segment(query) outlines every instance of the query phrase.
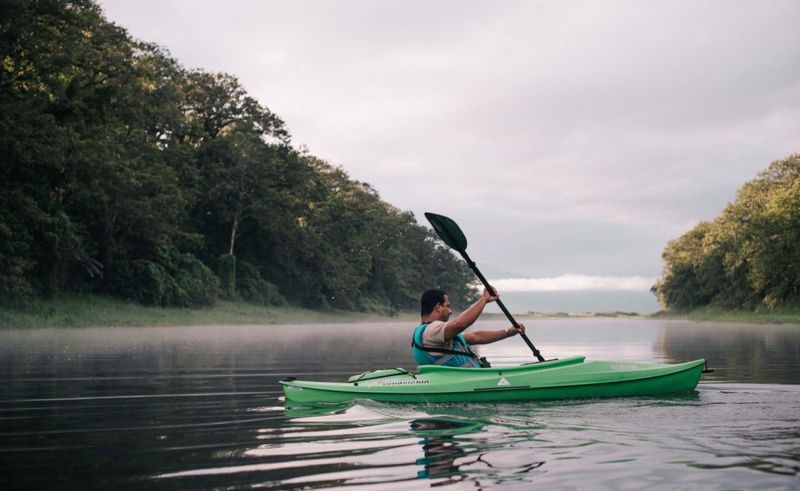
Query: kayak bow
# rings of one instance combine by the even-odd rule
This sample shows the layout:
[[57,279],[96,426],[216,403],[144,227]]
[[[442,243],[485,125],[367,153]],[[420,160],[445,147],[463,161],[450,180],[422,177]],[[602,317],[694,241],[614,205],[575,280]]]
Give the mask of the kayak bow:
[[586,361],[582,355],[564,359],[509,367],[477,368],[461,368],[433,365],[420,366],[416,375],[400,368],[371,371],[353,376],[346,382],[320,382],[289,379],[281,381],[287,401],[300,403],[349,401],[355,399],[367,399],[385,402],[492,402],[665,395],[695,390],[706,361],[701,359],[679,364],[662,364],[615,361]]

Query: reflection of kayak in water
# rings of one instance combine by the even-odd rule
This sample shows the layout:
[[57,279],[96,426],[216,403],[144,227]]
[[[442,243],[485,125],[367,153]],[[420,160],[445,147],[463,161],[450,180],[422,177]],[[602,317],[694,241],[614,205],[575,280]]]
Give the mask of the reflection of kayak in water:
[[357,399],[367,399],[386,402],[479,402],[540,400],[664,395],[694,390],[702,373],[705,358],[680,364],[662,364],[614,361],[598,361],[586,362],[582,355],[559,360],[509,367],[477,368],[460,368],[432,365],[421,365],[416,375],[401,368],[372,371],[353,376],[346,382],[319,382],[290,379],[281,381],[287,401],[300,402],[336,402]]

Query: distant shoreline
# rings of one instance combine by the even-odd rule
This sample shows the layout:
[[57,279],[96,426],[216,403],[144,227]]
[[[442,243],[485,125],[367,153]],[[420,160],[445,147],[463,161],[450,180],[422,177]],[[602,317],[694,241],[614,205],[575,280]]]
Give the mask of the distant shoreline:
[[682,319],[700,322],[720,322],[739,323],[762,324],[796,324],[800,325],[800,308],[796,307],[780,308],[769,310],[766,309],[753,311],[739,310],[728,310],[710,307],[703,307],[692,311],[680,313],[660,312],[654,314],[648,315],[649,318],[656,319]]
[[[20,329],[86,327],[128,327],[161,326],[264,324],[358,323],[363,322],[416,322],[419,318],[419,313],[410,311],[393,313],[343,311],[339,310],[319,311],[287,306],[263,306],[241,302],[218,302],[214,307],[194,308],[172,308],[148,306],[133,302],[95,295],[62,296],[52,300],[37,300],[17,305],[0,305],[0,329]],[[633,312],[590,312],[578,313],[556,312],[530,312],[513,314],[519,320],[565,318],[622,318],[688,320],[706,322],[767,323],[800,324],[800,309],[778,309],[762,312],[730,311],[706,308],[687,313],[668,313],[644,314]],[[484,313],[481,318],[489,320],[500,320],[506,317],[500,313]]]

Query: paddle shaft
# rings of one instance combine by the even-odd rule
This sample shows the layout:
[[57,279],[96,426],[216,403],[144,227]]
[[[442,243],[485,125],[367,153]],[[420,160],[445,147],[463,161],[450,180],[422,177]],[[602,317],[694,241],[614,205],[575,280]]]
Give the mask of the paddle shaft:
[[[479,270],[475,262],[471,260],[466,251],[458,251],[467,263],[470,268],[476,275],[489,292],[494,295],[496,292]],[[539,362],[544,362],[545,360],[539,351],[532,343],[525,333],[520,333],[521,336]],[[519,325],[507,309],[499,298],[495,301],[502,311],[514,327],[519,327]]]

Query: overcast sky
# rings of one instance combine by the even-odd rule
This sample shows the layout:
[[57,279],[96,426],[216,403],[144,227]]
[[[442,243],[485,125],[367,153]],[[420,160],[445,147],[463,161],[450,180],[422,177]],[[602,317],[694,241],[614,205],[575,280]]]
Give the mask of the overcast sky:
[[383,199],[425,221],[422,213],[429,210],[455,218],[468,236],[470,255],[496,278],[514,275],[533,279],[530,289],[566,288],[645,289],[662,272],[661,254],[666,244],[701,221],[717,217],[739,187],[774,161],[800,151],[800,1],[622,1],[618,2],[512,1],[236,1],[102,0],[107,18],[128,29],[133,37],[163,45],[183,66],[238,75],[246,90],[286,121],[296,146],[305,145],[312,154],[344,168],[353,178],[373,184]]

